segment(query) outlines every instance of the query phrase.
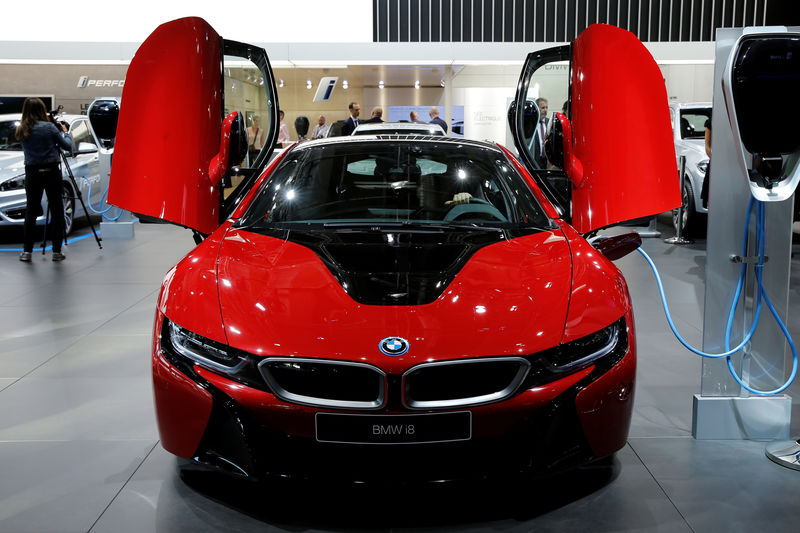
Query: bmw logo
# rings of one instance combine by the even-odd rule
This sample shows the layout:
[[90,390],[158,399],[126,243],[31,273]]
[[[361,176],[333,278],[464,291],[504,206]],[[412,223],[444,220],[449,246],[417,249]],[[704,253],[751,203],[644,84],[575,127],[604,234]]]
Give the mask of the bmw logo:
[[388,337],[380,341],[379,346],[379,350],[384,354],[388,356],[400,356],[408,352],[410,346],[408,341],[400,337]]

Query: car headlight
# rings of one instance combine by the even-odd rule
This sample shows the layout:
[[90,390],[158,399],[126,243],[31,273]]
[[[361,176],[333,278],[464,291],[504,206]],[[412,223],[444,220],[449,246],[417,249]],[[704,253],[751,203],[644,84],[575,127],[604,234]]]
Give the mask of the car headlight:
[[704,160],[699,162],[696,166],[699,171],[704,174],[708,171],[707,170],[709,164],[709,160]]
[[195,363],[211,370],[228,374],[235,374],[247,364],[247,360],[236,350],[228,346],[206,338],[181,327],[174,323],[165,319],[165,331],[168,336],[169,342],[174,351]]
[[594,333],[568,343],[563,344],[542,354],[543,361],[550,372],[558,373],[569,372],[592,364],[617,350],[627,338],[624,317],[612,324]]
[[25,186],[25,176],[26,175],[22,174],[0,183],[0,191],[7,191],[23,189]]

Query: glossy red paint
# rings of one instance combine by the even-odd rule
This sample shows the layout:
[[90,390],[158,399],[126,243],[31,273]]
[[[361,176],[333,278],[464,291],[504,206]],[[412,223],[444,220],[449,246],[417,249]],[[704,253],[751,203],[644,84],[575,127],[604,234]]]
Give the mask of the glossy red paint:
[[[110,181],[109,202],[137,213],[159,218],[209,234],[219,225],[221,192],[209,171],[210,163],[219,152],[222,117],[221,100],[221,71],[220,36],[202,19],[192,17],[177,20],[160,25],[140,47],[128,68],[119,117],[115,151]],[[169,80],[182,80],[179,92]]]
[[573,226],[581,234],[622,221],[654,215],[680,206],[680,195],[666,90],[661,72],[647,49],[632,33],[612,26],[598,24],[589,26],[573,43],[571,108],[572,152],[582,165],[583,183],[572,190]]
[[225,333],[219,306],[216,258],[222,237],[230,226],[229,221],[184,257],[180,262],[167,273],[163,283],[161,295],[158,301],[158,310],[179,325],[212,340],[227,344],[227,337]]
[[635,330],[632,312],[627,312],[626,317],[628,328],[629,352],[618,364],[578,393],[576,400],[576,408],[587,439],[596,457],[605,457],[621,449],[626,443],[632,414],[634,399],[636,364]]
[[574,156],[572,145],[572,129],[571,124],[567,117],[561,113],[556,113],[556,118],[561,126],[562,136],[562,146],[564,162],[563,169],[566,173],[574,187],[579,188],[583,186],[584,180],[583,166],[580,160]]
[[632,307],[626,283],[622,274],[614,264],[588,243],[572,228],[562,221],[558,221],[569,242],[573,260],[573,279],[569,301],[569,309],[563,337],[560,341],[565,343],[583,337],[608,326],[624,315],[631,312]]
[[[281,433],[298,437],[314,438],[314,417],[317,412],[335,412],[317,408],[282,402],[272,394],[247,387],[203,368],[195,367],[198,373],[216,387],[229,396],[247,411],[249,416],[270,429]],[[533,416],[537,411],[546,407],[557,397],[591,373],[594,367],[590,367],[546,385],[525,391],[501,403],[472,407],[473,437],[503,436],[523,419]],[[407,413],[409,411],[387,410],[381,414]]]
[[208,174],[210,183],[216,187],[223,178],[229,167],[231,134],[234,121],[238,118],[239,113],[235,111],[228,114],[222,124],[219,147],[219,152],[215,155],[210,164]]
[[524,165],[507,149],[501,145],[497,144],[497,145],[505,154],[512,163],[517,172],[524,178],[549,218],[559,218],[560,216],[557,211],[546,197],[533,179]]
[[[156,417],[162,446],[171,453],[180,457],[189,458],[193,456],[203,435],[211,413],[213,401],[210,393],[171,365],[162,355],[159,338],[156,333],[154,340],[152,358],[152,369]],[[157,313],[155,332],[160,332],[163,315]]]
[[[431,304],[414,306],[363,305],[352,299],[315,254],[303,245],[232,228],[224,238],[218,256],[220,304],[229,344],[253,354],[318,357],[358,361],[379,361],[381,369],[396,374],[419,362],[448,358],[527,354],[554,346],[561,340],[571,288],[571,265],[568,245],[563,233],[557,230],[517,238],[484,247],[476,252],[438,299]],[[410,340],[411,348],[404,356],[387,358],[378,351],[379,340],[395,335]],[[623,309],[609,308],[604,311],[609,317],[604,326],[623,315]],[[168,312],[168,316],[180,324],[181,318]]]

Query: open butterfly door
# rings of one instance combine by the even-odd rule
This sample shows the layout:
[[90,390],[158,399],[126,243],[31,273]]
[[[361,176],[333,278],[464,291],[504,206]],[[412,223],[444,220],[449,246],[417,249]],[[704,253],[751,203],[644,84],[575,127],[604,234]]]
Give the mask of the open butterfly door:
[[[212,233],[230,213],[256,179],[259,170],[265,163],[277,137],[277,99],[273,76],[265,51],[260,48],[224,39],[202,18],[191,17],[168,22],[158,27],[139,48],[129,67],[122,96],[110,182],[109,202],[132,212],[184,226],[205,234]],[[259,137],[260,152],[253,149],[256,132]]]
[[[666,90],[662,74],[648,50],[632,33],[609,25],[596,24],[588,27],[572,44],[529,54],[518,85],[515,102],[509,114],[509,121],[519,155],[534,178],[554,204],[581,234],[625,221],[650,216],[678,207],[681,202]],[[545,108],[557,112],[548,117],[544,112]]]

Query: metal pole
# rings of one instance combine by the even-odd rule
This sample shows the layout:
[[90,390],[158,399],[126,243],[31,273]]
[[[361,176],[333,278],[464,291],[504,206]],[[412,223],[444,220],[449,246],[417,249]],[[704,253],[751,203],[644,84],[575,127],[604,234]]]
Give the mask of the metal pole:
[[685,188],[685,182],[683,178],[685,171],[686,157],[682,155],[679,160],[679,172],[681,204],[678,209],[678,216],[677,233],[675,237],[669,238],[663,241],[669,244],[690,244],[694,242],[693,240],[683,238],[683,223],[684,207],[683,203]]

